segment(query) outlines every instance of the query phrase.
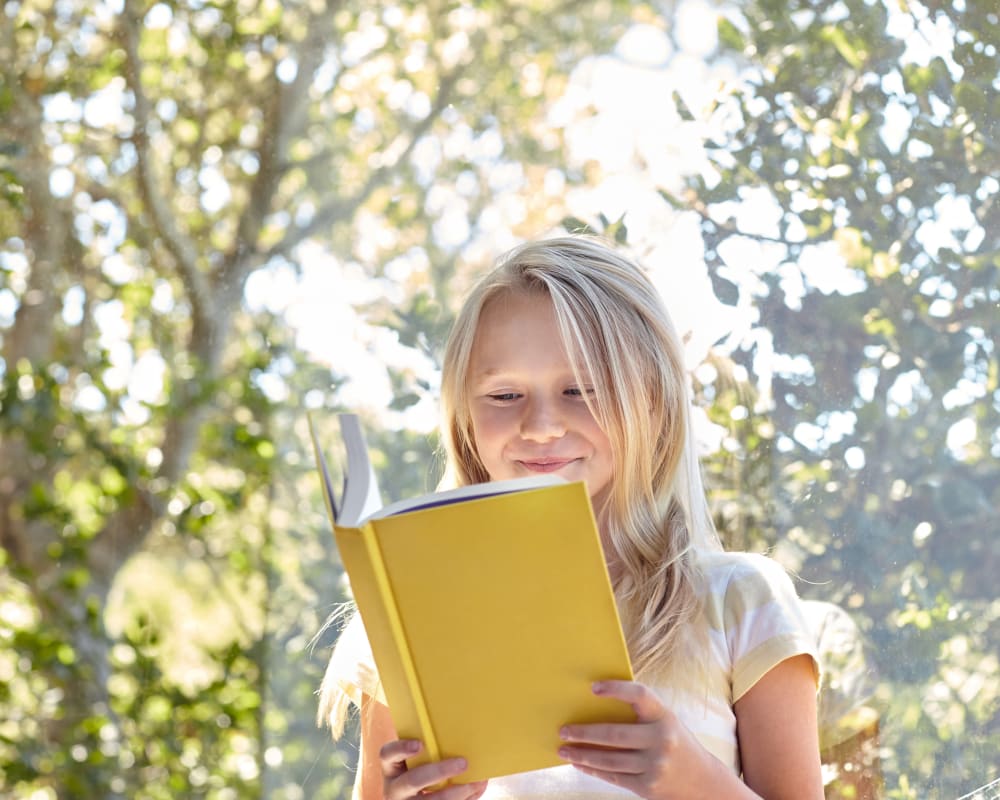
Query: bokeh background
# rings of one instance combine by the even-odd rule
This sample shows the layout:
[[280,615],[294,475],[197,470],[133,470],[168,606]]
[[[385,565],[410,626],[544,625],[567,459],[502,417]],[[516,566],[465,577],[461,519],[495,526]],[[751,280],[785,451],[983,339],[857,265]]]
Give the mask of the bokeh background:
[[663,0],[360,2],[356,0],[5,0],[0,7],[0,790],[2,798],[346,798],[357,749],[350,737],[336,744],[314,726],[315,695],[335,629],[316,636],[346,593],[310,454],[304,413],[311,408],[336,460],[336,410],[356,410],[365,420],[386,501],[432,488],[439,472],[434,429],[440,343],[465,289],[496,255],[521,239],[590,229],[619,241],[647,266],[685,334],[713,509],[727,545],[771,553],[795,574],[803,597],[836,604],[856,629],[858,694],[876,716],[884,798],[957,798],[999,777],[1000,372],[996,353],[1000,303],[1000,17],[994,0]]

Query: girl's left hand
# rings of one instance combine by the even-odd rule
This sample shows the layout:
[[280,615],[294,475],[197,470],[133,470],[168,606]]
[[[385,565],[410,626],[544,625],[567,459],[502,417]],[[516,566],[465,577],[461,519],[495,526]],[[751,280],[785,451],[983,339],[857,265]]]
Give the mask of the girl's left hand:
[[723,796],[735,776],[699,743],[694,736],[659,699],[649,688],[639,683],[624,681],[604,681],[593,684],[593,692],[601,696],[614,698],[630,704],[636,712],[637,720],[633,723],[606,723],[567,725],[560,730],[560,738],[567,743],[559,749],[559,755],[582,772],[628,790],[648,800],[685,800],[689,798]]

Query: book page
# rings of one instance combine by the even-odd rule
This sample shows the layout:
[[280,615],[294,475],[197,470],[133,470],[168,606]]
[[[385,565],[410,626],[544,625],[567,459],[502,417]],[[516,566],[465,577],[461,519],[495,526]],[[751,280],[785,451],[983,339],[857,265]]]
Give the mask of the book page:
[[342,440],[346,450],[347,458],[345,487],[337,524],[352,527],[371,516],[382,507],[382,503],[376,475],[370,461],[367,444],[357,414],[338,414]]
[[567,482],[557,475],[540,475],[493,482],[475,484],[423,495],[393,503],[366,518],[380,519],[407,512],[475,499],[563,484]]

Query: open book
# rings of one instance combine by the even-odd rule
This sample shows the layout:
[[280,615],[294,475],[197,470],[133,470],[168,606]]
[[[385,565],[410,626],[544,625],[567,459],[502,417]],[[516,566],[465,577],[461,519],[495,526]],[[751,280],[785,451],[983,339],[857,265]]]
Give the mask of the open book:
[[338,547],[371,647],[398,736],[423,740],[425,749],[410,765],[456,756],[466,757],[470,768],[459,779],[466,782],[558,765],[559,727],[568,723],[634,720],[629,706],[591,693],[591,683],[601,679],[633,679],[630,664],[588,494],[583,482],[569,483],[553,476],[494,482],[426,495],[381,509],[364,438],[355,416],[340,415],[347,456],[346,482],[342,497],[335,497],[324,455],[313,429],[313,443]]

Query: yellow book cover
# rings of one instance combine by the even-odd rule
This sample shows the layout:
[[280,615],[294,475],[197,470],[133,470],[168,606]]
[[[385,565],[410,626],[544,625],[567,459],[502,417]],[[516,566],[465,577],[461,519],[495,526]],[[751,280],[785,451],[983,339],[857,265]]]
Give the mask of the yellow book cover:
[[[632,672],[590,502],[583,482],[568,483],[552,476],[491,483],[428,495],[371,513],[378,496],[357,419],[340,418],[348,449],[347,484],[339,507],[334,497],[325,460],[312,434],[339,552],[370,642],[394,723],[401,738],[421,738],[426,748],[410,765],[455,756],[465,756],[470,767],[459,779],[466,782],[558,765],[559,727],[565,723],[634,720],[631,708],[617,701],[593,696],[590,684],[599,679],[632,679]],[[366,511],[362,519],[347,518],[348,506]],[[361,489],[351,487],[352,471],[361,475]]]

